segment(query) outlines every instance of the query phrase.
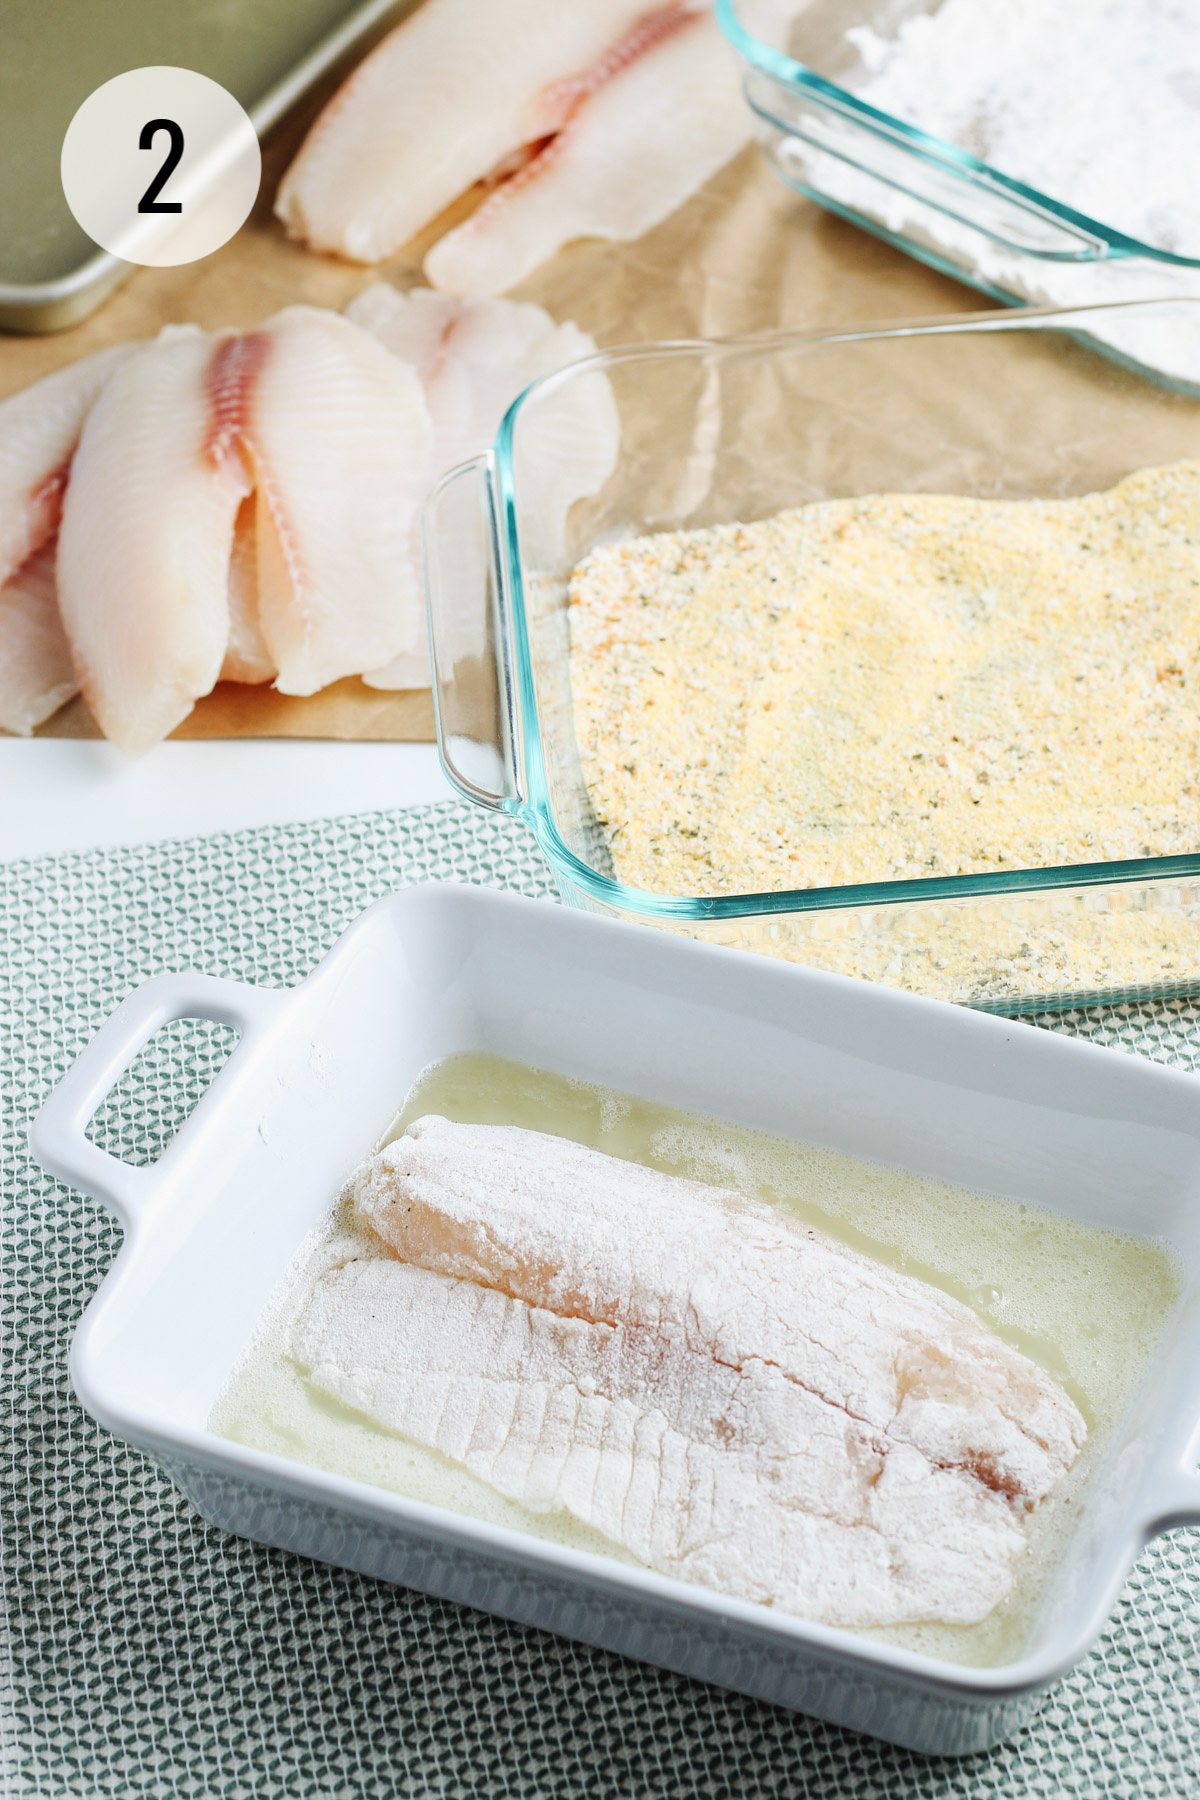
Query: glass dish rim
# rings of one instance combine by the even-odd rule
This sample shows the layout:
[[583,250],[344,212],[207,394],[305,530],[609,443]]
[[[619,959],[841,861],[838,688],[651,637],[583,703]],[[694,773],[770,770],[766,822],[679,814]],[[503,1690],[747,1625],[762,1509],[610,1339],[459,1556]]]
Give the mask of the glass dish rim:
[[1200,270],[1200,257],[1186,257],[1152,246],[1072,208],[996,168],[958,146],[871,105],[748,31],[738,16],[738,0],[715,0],[714,12],[722,33],[748,66],[783,85],[811,95],[875,133],[900,142],[925,163],[974,185],[989,186],[1014,195],[1078,234],[1094,239],[1099,247],[1094,255],[1024,248],[1020,254],[1038,262],[1120,261],[1139,257],[1172,267]]
[[1058,320],[1057,329],[1071,333],[1070,323],[1094,316],[1200,305],[1200,294],[1111,302],[1090,306],[1034,308],[950,315],[895,323],[831,328],[784,329],[714,338],[675,339],[610,347],[536,379],[515,399],[503,418],[488,459],[496,528],[501,612],[498,648],[518,701],[518,728],[512,750],[519,792],[502,800],[500,809],[526,822],[555,874],[601,904],[646,918],[710,923],[764,916],[1041,894],[1065,890],[1200,880],[1200,853],[817,887],[707,896],[672,895],[634,887],[593,869],[568,846],[558,829],[548,783],[539,719],[518,527],[513,451],[515,429],[528,402],[585,374],[628,362],[703,354],[750,355],[778,348],[930,337],[1038,331]]

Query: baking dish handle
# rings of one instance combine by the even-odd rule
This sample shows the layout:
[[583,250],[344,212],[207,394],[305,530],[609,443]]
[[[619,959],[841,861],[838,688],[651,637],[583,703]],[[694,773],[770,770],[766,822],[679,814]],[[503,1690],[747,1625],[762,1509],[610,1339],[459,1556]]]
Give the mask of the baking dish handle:
[[428,619],[436,729],[440,760],[448,778],[467,798],[496,810],[516,810],[522,798],[519,777],[519,728],[500,550],[500,535],[491,459],[482,455],[449,471],[435,487],[424,508],[423,525]]
[[120,1003],[60,1082],[32,1123],[29,1141],[33,1156],[50,1175],[101,1200],[115,1212],[127,1231],[161,1182],[163,1167],[179,1135],[155,1165],[135,1167],[104,1151],[85,1136],[90,1120],[133,1059],[162,1026],[183,1018],[202,1018],[234,1027],[241,1035],[232,1055],[240,1057],[246,1045],[256,1041],[290,996],[287,990],[265,989],[189,972],[151,978]]
[[1178,1471],[1173,1479],[1155,1493],[1153,1513],[1147,1527],[1148,1538],[1176,1529],[1200,1526],[1200,1469],[1191,1468]]

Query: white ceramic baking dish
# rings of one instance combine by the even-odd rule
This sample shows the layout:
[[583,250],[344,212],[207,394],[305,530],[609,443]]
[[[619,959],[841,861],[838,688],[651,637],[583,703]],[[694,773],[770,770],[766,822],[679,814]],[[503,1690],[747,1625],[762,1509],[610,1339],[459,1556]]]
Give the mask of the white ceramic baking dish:
[[[153,979],[120,1005],[40,1113],[31,1142],[45,1169],[110,1205],[125,1227],[125,1245],[75,1334],[70,1367],[81,1402],[102,1425],[157,1458],[207,1520],[233,1532],[553,1630],[932,1753],[980,1751],[1026,1722],[1044,1691],[1087,1651],[1114,1603],[1131,1562],[1151,1535],[1200,1520],[1200,1107],[1193,1077],[1015,1023],[881,987],[486,890],[435,885],[395,894],[369,909],[298,988],[276,992],[186,973]],[[981,1670],[921,1656],[432,1507],[220,1439],[205,1423],[300,1241],[324,1218],[351,1167],[376,1143],[421,1069],[469,1049],[490,1051],[585,1080],[1166,1240],[1181,1261],[1185,1291],[1136,1402],[1111,1443],[1019,1660]],[[117,1162],[85,1137],[88,1120],[139,1049],[162,1024],[186,1016],[226,1021],[242,1034],[231,1059],[154,1166]]]

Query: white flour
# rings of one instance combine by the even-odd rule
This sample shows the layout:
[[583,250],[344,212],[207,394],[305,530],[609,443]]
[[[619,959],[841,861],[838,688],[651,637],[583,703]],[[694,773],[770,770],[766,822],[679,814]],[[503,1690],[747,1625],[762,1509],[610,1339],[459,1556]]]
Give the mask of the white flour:
[[864,64],[865,78],[852,83],[860,99],[959,146],[1065,205],[1144,243],[1180,255],[1200,256],[1200,209],[1197,204],[1197,160],[1200,155],[1200,9],[1194,0],[960,0],[946,0],[939,9],[912,17],[888,40],[867,26],[847,33]]
[[[972,152],[989,165],[1114,230],[1160,250],[1200,258],[1200,211],[1195,180],[1200,158],[1200,7],[1195,0],[947,0],[939,8],[910,17],[892,38],[865,26],[849,33],[862,67],[838,77],[859,99]],[[1033,304],[1065,306],[1200,295],[1200,271],[1133,256],[1112,260],[1059,261],[1014,249],[943,211],[943,205],[977,218],[985,202],[965,189],[933,206],[793,139],[783,155],[789,176],[876,222],[890,233],[932,251],[971,281],[1004,296]],[[1141,365],[1189,382],[1200,381],[1200,305],[1167,320],[1111,319],[1091,333]],[[893,170],[902,182],[912,181],[912,166]],[[1010,228],[998,220],[994,227],[1002,238]]]

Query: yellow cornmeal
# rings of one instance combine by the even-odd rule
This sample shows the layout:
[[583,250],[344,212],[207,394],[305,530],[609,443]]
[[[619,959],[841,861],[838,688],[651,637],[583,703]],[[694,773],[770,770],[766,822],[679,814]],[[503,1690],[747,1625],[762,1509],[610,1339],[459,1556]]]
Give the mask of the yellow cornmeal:
[[[570,590],[572,696],[585,779],[621,881],[666,895],[721,895],[1169,855],[1200,850],[1200,460],[1133,474],[1108,492],[1069,500],[992,501],[936,495],[880,495],[816,503],[759,522],[645,537],[596,550],[573,574]],[[1194,974],[1192,930],[1180,956]]]

